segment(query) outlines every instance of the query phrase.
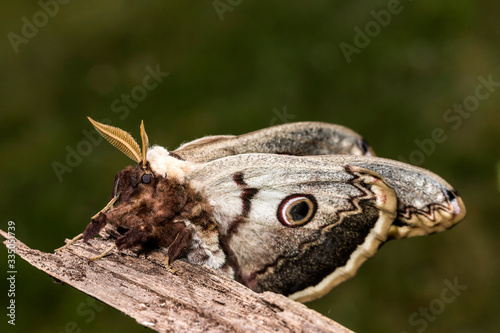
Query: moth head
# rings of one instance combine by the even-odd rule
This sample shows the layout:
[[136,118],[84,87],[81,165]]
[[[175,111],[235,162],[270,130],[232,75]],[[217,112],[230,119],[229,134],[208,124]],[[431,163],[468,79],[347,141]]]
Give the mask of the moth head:
[[151,169],[146,157],[149,145],[149,141],[144,126],[143,120],[140,127],[142,142],[142,151],[137,143],[129,133],[116,127],[100,123],[88,117],[89,120],[100,134],[108,141],[126,155],[138,163],[138,168],[133,169],[127,168],[119,173],[115,178],[114,187],[112,197],[117,199],[127,186],[131,186],[135,188],[137,187],[138,183],[150,184],[154,177],[154,173]]
[[114,180],[110,201],[101,211],[94,216],[84,232],[84,240],[88,240],[100,231],[108,223],[124,230],[136,229],[140,225],[147,225],[146,221],[167,220],[173,217],[184,204],[184,176],[189,163],[171,156],[165,148],[159,146],[149,147],[149,141],[142,121],[140,127],[142,143],[142,149],[129,133],[116,127],[100,123],[89,118],[90,121],[96,129],[104,138],[130,158],[137,162],[137,166],[129,166],[117,173]]
[[142,150],[139,145],[129,133],[119,128],[109,125],[100,123],[88,117],[89,120],[95,128],[105,139],[122,152],[137,163],[136,167],[128,167],[118,173],[115,177],[111,199],[121,203],[136,199],[142,194],[149,191],[148,189],[155,188],[160,179],[169,177],[173,182],[183,183],[188,163],[172,157],[165,148],[158,146],[149,147],[149,140],[144,126],[144,122],[141,120],[140,132],[142,144]]

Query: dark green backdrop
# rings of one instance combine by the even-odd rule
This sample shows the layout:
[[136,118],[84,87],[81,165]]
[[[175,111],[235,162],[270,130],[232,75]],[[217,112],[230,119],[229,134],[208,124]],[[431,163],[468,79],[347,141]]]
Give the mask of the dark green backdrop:
[[[107,201],[114,174],[132,162],[108,144],[86,144],[85,132],[92,128],[85,116],[108,120],[138,137],[140,120],[144,118],[151,142],[173,149],[182,142],[210,134],[239,134],[289,121],[322,121],[346,125],[365,136],[380,156],[410,161],[440,174],[460,192],[468,209],[468,217],[453,230],[432,236],[390,242],[362,267],[356,277],[334,289],[328,296],[307,305],[354,330],[369,332],[491,332],[499,326],[499,252],[500,96],[500,26],[498,1],[367,1],[117,1],[40,1],[4,1],[0,6],[0,75],[1,229],[6,229],[9,219],[15,222],[17,237],[33,248],[49,251],[61,245],[64,239],[81,232],[93,214]],[[74,329],[84,332],[143,332],[144,328],[107,305],[93,317],[78,310],[89,297],[69,287],[54,284],[49,277],[18,259],[16,289],[17,320],[15,328],[6,324],[6,302],[2,302],[1,325],[14,332],[62,332]],[[468,287],[442,309],[438,307],[446,281],[455,281]],[[156,86],[147,80],[149,90],[142,88],[148,69],[170,73]],[[435,316],[425,319],[415,312],[433,305]],[[8,288],[5,267],[0,291],[4,300]],[[432,132],[441,129],[447,139],[433,140]],[[69,150],[83,155],[66,161]],[[6,266],[7,251],[1,251],[2,268]],[[488,87],[478,88],[482,80],[493,80]],[[464,112],[452,107],[467,103]],[[128,105],[123,98],[129,93],[133,96]]]

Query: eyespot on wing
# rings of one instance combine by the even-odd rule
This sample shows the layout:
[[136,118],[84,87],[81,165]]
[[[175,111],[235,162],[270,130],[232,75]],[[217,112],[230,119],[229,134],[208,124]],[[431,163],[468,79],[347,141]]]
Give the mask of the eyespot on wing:
[[290,227],[298,227],[307,223],[313,219],[316,213],[318,205],[316,200],[313,195],[307,194],[293,194],[286,197],[279,205],[277,211],[277,219],[284,225]]

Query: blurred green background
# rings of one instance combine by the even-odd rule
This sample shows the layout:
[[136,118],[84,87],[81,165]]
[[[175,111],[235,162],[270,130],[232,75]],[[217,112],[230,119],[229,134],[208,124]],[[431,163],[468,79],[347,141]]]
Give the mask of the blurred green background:
[[[431,236],[390,242],[361,268],[357,276],[334,289],[328,296],[307,305],[353,330],[363,332],[492,332],[500,328],[500,276],[498,260],[500,230],[498,212],[500,195],[500,87],[479,88],[481,99],[474,97],[482,78],[500,82],[500,26],[498,1],[403,1],[398,5],[393,1],[179,1],[88,1],[46,6],[47,15],[36,1],[12,1],[0,3],[0,24],[3,37],[0,47],[0,75],[1,229],[6,230],[9,219],[15,222],[17,237],[31,247],[49,252],[83,230],[91,216],[106,203],[115,173],[132,162],[109,144],[87,145],[84,133],[92,128],[85,116],[100,120],[105,118],[139,138],[139,120],[144,119],[151,142],[173,149],[181,143],[209,134],[239,134],[290,121],[322,121],[346,125],[365,136],[379,156],[409,161],[440,174],[462,194],[469,216],[453,230]],[[17,259],[16,327],[9,326],[3,312],[0,326],[14,332],[143,332],[144,328],[107,305],[92,318],[77,310],[89,297],[71,288],[55,284],[47,275]],[[442,310],[438,305],[446,281],[455,281],[468,287]],[[152,90],[141,89],[149,68],[170,73]],[[433,130],[442,129],[447,137],[443,142],[431,143]],[[417,312],[432,305],[437,315],[424,319]],[[80,160],[67,161],[68,149],[84,152]],[[453,112],[453,106],[466,102],[471,111]],[[6,294],[8,286],[4,275],[1,294]],[[137,98],[127,106],[124,94]],[[2,267],[6,267],[6,250],[1,253]],[[346,57],[342,50],[348,43],[351,53]],[[56,172],[53,166],[66,167]],[[367,28],[369,35],[359,34]]]

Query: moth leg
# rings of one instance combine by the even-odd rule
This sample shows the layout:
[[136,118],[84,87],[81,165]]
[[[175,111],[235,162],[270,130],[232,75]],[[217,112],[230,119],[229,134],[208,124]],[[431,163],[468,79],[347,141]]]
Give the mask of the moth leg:
[[[173,274],[176,274],[177,271],[171,267],[170,262],[170,256],[167,254],[165,258],[164,267],[165,265],[166,270]],[[171,247],[177,240],[180,234],[180,232],[178,232],[175,237],[172,243],[167,249],[167,252],[168,254]]]
[[98,259],[102,258],[108,254],[111,251],[115,248],[116,248],[116,244],[114,244],[108,248],[100,254],[96,256],[89,258],[90,261],[94,261]]
[[83,233],[80,234],[76,236],[63,246],[58,248],[53,251],[56,252],[57,252],[62,250],[68,247],[83,237]]
[[84,242],[86,242],[93,237],[106,225],[108,221],[108,217],[106,214],[107,211],[110,210],[113,205],[116,202],[117,198],[116,196],[109,201],[107,205],[91,218],[91,222],[87,226],[83,234]]
[[110,209],[116,201],[117,199],[117,197],[115,196],[108,202],[106,206],[93,216],[91,219],[92,220],[96,219],[99,215],[100,213],[104,213]]
[[170,257],[167,255],[165,258],[164,265],[167,271],[168,271],[173,274],[176,274],[177,272],[176,270],[171,267],[170,262]]
[[91,222],[88,224],[83,233],[83,238],[84,242],[86,242],[99,233],[102,228],[107,224],[108,219],[106,213],[99,212],[97,216],[94,218],[92,218]]
[[146,243],[149,237],[150,233],[149,228],[142,226],[134,226],[126,232],[116,240],[116,244],[119,250],[122,250]]
[[[191,239],[191,231],[182,224],[183,228],[178,231],[174,239],[168,246],[166,249],[167,254],[165,260],[165,268],[171,273],[175,274],[176,272],[170,265],[170,258],[173,261],[178,258],[180,254],[184,251],[188,244]],[[178,226],[182,226],[179,222]]]
[[[103,214],[111,208],[118,198],[116,196],[109,201],[107,205],[91,218],[91,221],[97,220],[101,213],[103,213]],[[57,252],[62,250],[68,247],[84,236],[84,233],[80,233],[82,234],[77,235],[66,244],[65,245],[54,250],[54,252]],[[99,221],[98,225],[102,225],[102,221],[103,217],[102,217],[97,221]],[[102,226],[96,231],[98,232]],[[86,237],[90,238],[92,236],[88,236]]]

